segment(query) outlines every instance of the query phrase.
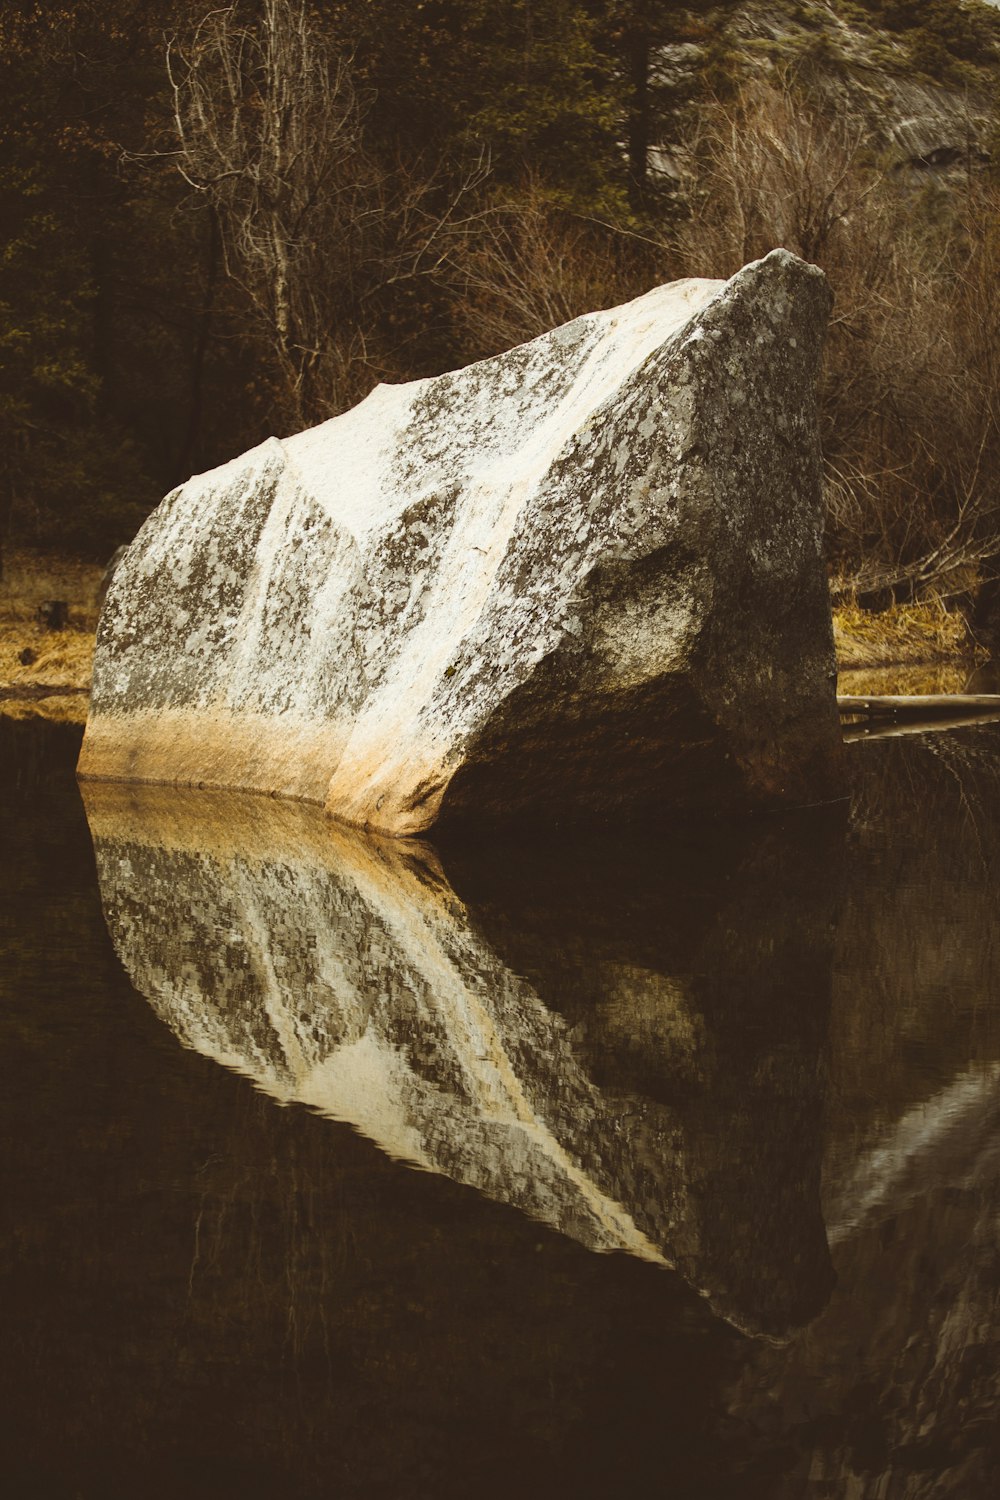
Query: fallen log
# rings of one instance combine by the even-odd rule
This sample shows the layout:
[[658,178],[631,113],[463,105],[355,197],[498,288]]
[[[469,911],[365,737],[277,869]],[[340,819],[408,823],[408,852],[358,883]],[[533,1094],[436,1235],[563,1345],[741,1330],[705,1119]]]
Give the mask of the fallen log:
[[914,719],[902,719],[885,717],[849,722],[843,729],[843,740],[845,744],[884,738],[909,736],[997,723],[1000,719],[1000,710],[987,713],[966,714],[952,717],[944,715]]
[[942,716],[963,719],[969,716],[995,713],[1000,717],[1000,694],[930,694],[926,695],[838,695],[837,702],[841,715],[896,719],[909,718],[927,719]]

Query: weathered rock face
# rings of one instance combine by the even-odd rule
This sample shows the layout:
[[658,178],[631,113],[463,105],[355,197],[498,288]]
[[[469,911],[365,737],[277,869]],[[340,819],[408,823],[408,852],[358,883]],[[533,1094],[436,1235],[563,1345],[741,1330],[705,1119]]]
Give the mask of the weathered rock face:
[[81,776],[253,789],[316,801],[340,819],[399,835],[420,831],[440,818],[496,820],[644,814],[664,808],[810,802],[838,793],[840,752],[829,607],[821,551],[822,517],[813,387],[830,297],[821,273],[779,250],[724,283],[687,281],[658,289],[624,307],[582,318],[508,354],[435,379],[376,390],[355,410],[285,441],[273,440],[171,494],[148,521],[114,577],[101,622]]
[[[651,127],[650,178],[659,188],[690,190],[697,183],[699,164],[679,139],[677,103],[695,92],[709,60],[712,39],[724,35],[744,80],[767,78],[780,88],[799,73],[806,75],[813,103],[832,119],[851,122],[867,135],[867,145],[900,180],[919,185],[931,181],[942,185],[966,183],[969,170],[990,161],[989,142],[997,127],[996,86],[1000,70],[1000,50],[989,29],[980,26],[973,70],[967,60],[950,82],[928,78],[912,55],[913,26],[888,30],[878,24],[877,7],[852,6],[846,13],[822,0],[746,0],[738,6],[718,6],[705,17],[708,32],[703,42],[677,42],[655,49],[650,76]],[[1000,0],[985,0],[996,8]]]

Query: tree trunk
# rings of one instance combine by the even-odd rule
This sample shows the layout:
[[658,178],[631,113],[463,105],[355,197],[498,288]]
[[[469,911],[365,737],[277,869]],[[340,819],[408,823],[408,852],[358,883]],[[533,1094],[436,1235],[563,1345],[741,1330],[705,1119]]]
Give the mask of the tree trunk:
[[217,212],[213,205],[208,208],[209,232],[204,294],[198,322],[192,360],[189,413],[186,431],[177,461],[178,477],[183,478],[193,472],[201,433],[204,403],[204,373],[211,332],[220,260],[220,236]]
[[648,192],[648,163],[651,129],[651,100],[649,82],[650,56],[651,48],[648,28],[638,16],[626,36],[626,60],[630,91],[627,145],[629,169],[629,192],[630,204],[634,211],[641,211],[646,204]]

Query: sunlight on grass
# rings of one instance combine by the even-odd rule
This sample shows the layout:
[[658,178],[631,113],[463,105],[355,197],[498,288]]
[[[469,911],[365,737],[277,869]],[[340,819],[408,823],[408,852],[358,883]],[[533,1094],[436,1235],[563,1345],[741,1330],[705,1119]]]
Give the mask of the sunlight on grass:
[[[87,687],[90,683],[97,616],[98,591],[103,568],[74,559],[17,550],[5,558],[4,578],[0,584],[0,685]],[[39,611],[52,600],[64,600],[68,606],[68,625],[62,630],[47,630]]]
[[899,665],[920,665],[936,662],[974,661],[983,654],[978,649],[960,612],[948,610],[939,599],[896,606],[881,613],[867,612],[852,604],[839,605],[834,611],[834,637],[838,664],[841,670]]

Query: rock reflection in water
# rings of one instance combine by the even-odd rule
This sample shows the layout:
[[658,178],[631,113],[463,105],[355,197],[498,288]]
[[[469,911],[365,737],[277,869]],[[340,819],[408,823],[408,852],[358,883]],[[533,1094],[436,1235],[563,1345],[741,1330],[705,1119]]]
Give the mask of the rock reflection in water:
[[631,848],[451,851],[445,871],[429,846],[364,839],[295,804],[129,787],[89,786],[86,791],[105,915],[120,957],[136,986],[186,1044],[248,1075],[281,1102],[299,1102],[354,1125],[393,1156],[451,1177],[549,1223],[593,1250],[617,1250],[677,1268],[741,1328],[782,1338],[822,1308],[833,1281],[820,1209],[821,1097],[841,828],[836,818],[785,820]]

